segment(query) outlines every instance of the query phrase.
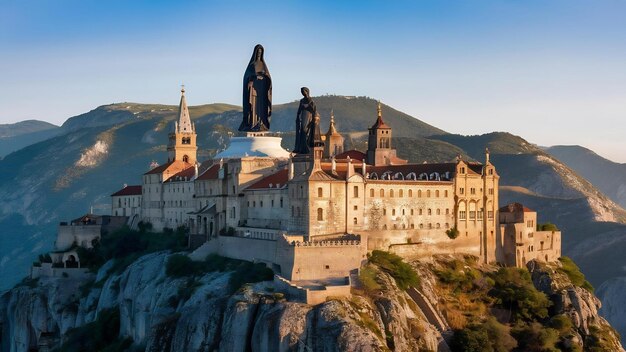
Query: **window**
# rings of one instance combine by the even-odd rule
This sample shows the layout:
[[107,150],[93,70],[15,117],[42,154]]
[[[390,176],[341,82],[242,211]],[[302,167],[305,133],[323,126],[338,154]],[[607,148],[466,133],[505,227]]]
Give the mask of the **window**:
[[412,190],[409,190],[408,193],[408,197],[413,197],[413,193]]
[[317,190],[317,196],[321,198],[322,196],[323,198],[323,190],[320,186]]
[[283,208],[283,199],[281,196],[280,201],[280,207]]
[[325,265],[325,269],[329,269],[330,268],[329,265]]
[[395,197],[394,196],[394,191],[392,188],[389,192],[390,199],[391,198]]
[[358,198],[359,196],[359,188],[358,186],[354,186],[353,189],[353,196],[354,198]]
[[383,208],[383,215],[386,215],[387,211],[386,213],[386,208]]
[[440,223],[437,223],[436,226],[437,229],[441,228],[440,227]]
[[436,213],[437,215],[441,215],[441,210],[440,209],[436,209]]
[[431,197],[431,191],[429,190],[427,190],[427,196],[426,194],[427,198],[429,198]]
[[420,230],[421,228],[422,230],[424,226],[421,222],[419,225]]
[[471,195],[475,195],[476,193],[476,189],[474,188],[470,188],[470,193]]
[[356,211],[358,210],[358,206],[354,205],[356,206],[353,206],[353,210]]
[[256,207],[256,201],[253,201],[253,207]]
[[476,211],[470,211],[469,214],[469,219],[471,220],[475,220],[476,218]]
[[398,197],[402,198],[403,196],[403,191],[401,188],[398,192]]
[[396,214],[396,210],[394,209],[392,209],[392,216],[395,216]]
[[466,218],[466,212],[467,211],[463,210],[459,212],[459,219],[461,220],[465,220]]
[[423,215],[423,209],[420,208],[419,211],[419,215]]
[[422,191],[420,190],[418,190],[418,198],[421,198],[422,196]]
[[232,207],[231,214],[231,218],[235,218],[236,216],[236,208],[234,207]]
[[448,196],[448,190],[445,190],[444,196],[447,198]]
[[384,197],[384,189],[380,189],[379,193],[380,195],[380,197]]
[[428,215],[432,215],[432,209],[429,208],[427,213]]
[[460,174],[465,174],[465,167],[461,167],[460,172]]
[[405,209],[402,209],[402,215],[405,215]]
[[464,193],[464,188],[460,188],[459,190],[459,194],[463,195]]
[[292,205],[291,210],[291,216],[294,217],[295,215],[294,207]]
[[319,221],[323,221],[323,210],[322,208],[318,208],[317,211],[317,220]]
[[358,220],[355,216],[353,219],[353,225],[357,225],[358,224]]
[[489,188],[488,190],[488,194],[491,195],[495,194],[494,193],[494,189],[493,188]]
[[441,191],[437,190],[435,192],[435,197],[438,198],[440,197],[440,192]]
[[410,228],[413,229],[415,228],[415,226],[412,222],[412,224],[410,224]]
[[493,219],[494,213],[493,211],[488,211],[488,217],[489,219]]
[[410,215],[413,216],[414,214],[414,209],[411,209],[410,211]]
[[493,175],[493,169],[489,169],[488,172],[489,175]]
[[263,202],[261,199],[260,203],[260,207],[263,207]]
[[375,193],[374,189],[370,189],[370,197],[372,197],[373,198],[375,194]]
[[449,208],[447,208],[446,211],[446,215],[449,215],[450,211],[449,213]]

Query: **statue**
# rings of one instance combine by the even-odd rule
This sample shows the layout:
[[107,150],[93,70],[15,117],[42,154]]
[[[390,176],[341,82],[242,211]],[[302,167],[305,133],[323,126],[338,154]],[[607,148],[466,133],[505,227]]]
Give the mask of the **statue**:
[[293,152],[300,154],[307,154],[310,152],[308,140],[310,124],[317,112],[315,104],[310,95],[309,89],[306,87],[302,87],[301,90],[303,97],[300,101],[297,113],[295,130],[296,136],[295,146]]
[[272,97],[272,87],[271,76],[263,57],[264,53],[264,48],[259,44],[255,46],[254,51],[244,74],[243,83],[243,120],[238,130],[243,132],[258,131],[265,131],[269,130],[272,107],[271,101]]
[[320,116],[317,112],[314,116],[309,125],[307,143],[309,148],[318,147],[324,147],[324,142],[322,141],[320,129]]

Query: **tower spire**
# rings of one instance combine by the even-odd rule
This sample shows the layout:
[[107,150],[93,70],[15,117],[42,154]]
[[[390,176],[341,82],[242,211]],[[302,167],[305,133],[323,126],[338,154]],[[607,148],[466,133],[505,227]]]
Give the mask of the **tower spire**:
[[194,131],[193,126],[190,119],[188,108],[185,95],[185,89],[183,84],[181,87],[181,98],[179,106],[179,110],[178,129],[176,132],[181,133],[190,133]]

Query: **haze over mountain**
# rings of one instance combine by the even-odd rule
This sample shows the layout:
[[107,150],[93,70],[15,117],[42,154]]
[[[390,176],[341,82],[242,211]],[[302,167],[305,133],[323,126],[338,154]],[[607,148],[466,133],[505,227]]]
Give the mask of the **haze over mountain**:
[[[57,222],[79,217],[93,207],[95,213],[106,213],[110,206],[109,195],[121,188],[123,183],[138,184],[152,161],[163,163],[166,158],[167,134],[176,115],[177,106],[153,104],[122,103],[103,106],[67,120],[57,136],[29,146],[6,156],[0,163],[0,200],[0,276],[4,278],[0,288],[7,289],[27,274],[30,263],[38,254],[51,249]],[[460,154],[465,158],[483,161],[485,146],[491,150],[491,159],[501,176],[501,205],[517,200],[540,212],[539,222],[555,222],[563,232],[563,253],[574,258],[595,286],[603,286],[606,293],[612,280],[626,276],[626,258],[621,254],[626,248],[626,212],[573,170],[554,157],[520,137],[501,132],[475,136],[452,135],[383,104],[383,118],[393,129],[394,142],[400,156],[414,162],[448,162]],[[376,118],[376,100],[363,97],[322,96],[315,99],[322,118],[322,131],[327,130],[331,108],[334,112],[338,130],[346,136],[346,146],[364,149],[368,128]],[[241,108],[226,104],[210,104],[190,107],[189,111],[198,131],[199,159],[204,160],[226,147],[241,118]],[[294,119],[297,102],[274,105],[271,130],[282,135],[284,148],[292,148]],[[619,296],[603,297],[605,306],[618,310],[626,305]],[[626,332],[626,322],[618,321],[620,314],[607,317],[622,333]]]
[[52,137],[60,133],[59,126],[43,121],[35,120],[27,120],[11,124],[0,124],[0,158],[12,152],[27,146]]
[[600,190],[623,207],[626,207],[626,164],[618,163],[609,160],[582,146],[554,146],[545,149],[546,151],[565,163],[596,186]]

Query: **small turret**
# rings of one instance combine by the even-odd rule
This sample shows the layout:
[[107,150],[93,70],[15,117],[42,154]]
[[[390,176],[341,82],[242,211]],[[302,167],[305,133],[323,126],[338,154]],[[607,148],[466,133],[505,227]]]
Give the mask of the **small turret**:
[[183,161],[194,165],[197,161],[197,152],[195,126],[191,121],[185,96],[184,85],[181,90],[181,96],[178,114],[178,120],[174,122],[174,130],[169,134],[168,155],[168,161]]
[[324,158],[330,158],[334,156],[343,152],[344,139],[342,135],[337,131],[335,124],[334,112],[332,109],[331,111],[329,128],[325,136]]

